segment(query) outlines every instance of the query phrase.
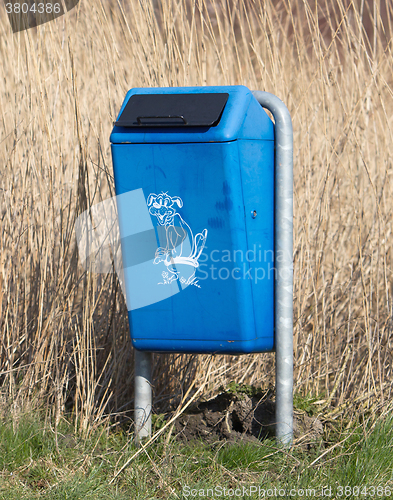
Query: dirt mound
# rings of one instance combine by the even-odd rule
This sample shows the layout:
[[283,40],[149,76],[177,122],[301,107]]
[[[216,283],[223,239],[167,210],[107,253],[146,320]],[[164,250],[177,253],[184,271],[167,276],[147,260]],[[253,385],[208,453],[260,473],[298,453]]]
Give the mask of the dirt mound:
[[[179,417],[175,422],[173,431],[177,438],[183,440],[203,439],[205,442],[212,443],[219,440],[257,442],[266,437],[273,437],[275,432],[275,403],[272,397],[260,394],[250,395],[242,393],[233,393],[223,392],[210,400],[198,403],[187,412]],[[323,432],[322,423],[317,419],[300,412],[295,412],[294,419],[294,438],[303,442],[308,448],[311,444],[321,440]]]

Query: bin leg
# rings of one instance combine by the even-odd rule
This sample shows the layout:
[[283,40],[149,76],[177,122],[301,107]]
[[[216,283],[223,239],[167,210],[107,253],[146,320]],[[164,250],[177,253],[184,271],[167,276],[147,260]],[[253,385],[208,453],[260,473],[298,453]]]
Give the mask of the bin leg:
[[134,404],[135,440],[138,447],[143,438],[151,436],[151,423],[152,401],[151,372],[152,374],[152,353],[135,350],[134,358],[135,364],[135,395]]

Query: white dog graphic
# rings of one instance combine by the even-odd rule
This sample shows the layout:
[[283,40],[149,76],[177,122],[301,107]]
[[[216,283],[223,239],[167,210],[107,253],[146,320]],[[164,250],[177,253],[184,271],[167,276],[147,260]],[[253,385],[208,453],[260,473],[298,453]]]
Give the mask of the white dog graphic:
[[[159,195],[152,193],[148,196],[147,203],[149,209],[149,213],[157,218],[158,224],[165,227],[166,237],[166,246],[157,248],[154,263],[164,262],[167,267],[168,272],[163,271],[164,284],[168,284],[175,280],[179,279],[179,265],[181,269],[183,265],[192,266],[191,274],[187,272],[181,274],[188,274],[187,279],[183,276],[180,277],[180,282],[187,285],[192,284],[200,287],[195,280],[195,270],[199,265],[198,260],[204,248],[207,236],[207,229],[205,229],[194,237],[190,227],[176,210],[175,203],[180,209],[183,205],[183,201],[179,196],[172,197],[162,191]],[[183,255],[183,244],[188,236],[191,247],[191,252],[187,255]]]

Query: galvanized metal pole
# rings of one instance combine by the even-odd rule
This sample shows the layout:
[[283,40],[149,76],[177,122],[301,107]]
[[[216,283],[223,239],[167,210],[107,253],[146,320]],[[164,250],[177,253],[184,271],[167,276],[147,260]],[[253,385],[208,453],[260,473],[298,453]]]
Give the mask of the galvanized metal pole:
[[275,121],[275,300],[275,334],[276,356],[276,436],[279,441],[286,446],[291,446],[293,438],[293,133],[291,117],[287,108],[279,98],[269,93],[261,91],[253,91],[254,96],[262,106],[271,112]]
[[152,401],[151,373],[152,371],[152,353],[135,350],[134,358],[135,372],[135,392],[134,405],[135,439],[138,446],[143,438],[151,436],[151,423]]

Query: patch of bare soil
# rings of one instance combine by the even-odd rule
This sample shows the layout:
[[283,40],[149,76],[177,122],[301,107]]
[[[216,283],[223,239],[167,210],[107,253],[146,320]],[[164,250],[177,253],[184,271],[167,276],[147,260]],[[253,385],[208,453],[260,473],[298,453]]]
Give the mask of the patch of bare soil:
[[[275,402],[270,396],[264,397],[260,394],[252,396],[242,393],[233,393],[223,392],[212,399],[197,404],[186,413],[181,415],[175,422],[173,432],[179,440],[203,439],[206,443],[212,443],[221,440],[232,442],[240,441],[253,442],[258,442],[266,437],[273,437],[275,432]],[[323,428],[321,421],[302,412],[294,412],[294,439],[308,449],[322,440]]]

